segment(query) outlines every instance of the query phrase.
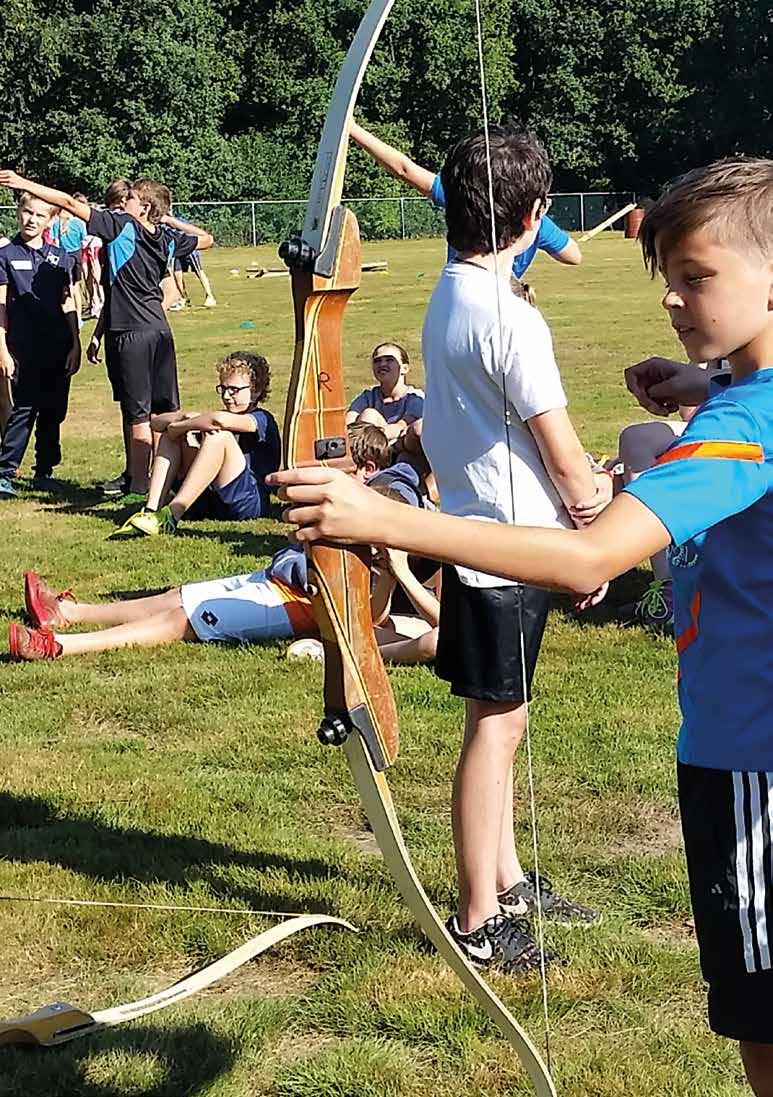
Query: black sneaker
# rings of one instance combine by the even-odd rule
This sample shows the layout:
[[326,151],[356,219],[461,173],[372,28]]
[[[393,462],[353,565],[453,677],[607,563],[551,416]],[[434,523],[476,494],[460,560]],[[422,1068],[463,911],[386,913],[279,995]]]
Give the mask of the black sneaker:
[[[562,923],[577,922],[583,924],[591,924],[601,921],[602,915],[590,908],[571,901],[559,895],[554,890],[551,882],[545,875],[540,875],[539,899],[543,916]],[[526,914],[533,915],[537,914],[538,904],[536,874],[530,871],[525,877],[498,896],[501,911],[505,916],[512,917]]]
[[33,490],[38,491],[55,493],[64,491],[67,486],[62,480],[56,478],[49,474],[35,474],[32,479],[31,484]]
[[102,494],[108,497],[122,496],[128,492],[130,487],[130,479],[125,471],[120,476],[99,484],[98,487]]
[[[496,915],[486,920],[481,927],[468,933],[462,933],[459,927],[458,914],[447,919],[446,927],[450,935],[468,961],[475,967],[492,967],[511,974],[524,974],[541,968],[539,945],[531,933],[527,919],[509,918],[502,914]],[[555,956],[546,950],[544,963],[549,964]]]

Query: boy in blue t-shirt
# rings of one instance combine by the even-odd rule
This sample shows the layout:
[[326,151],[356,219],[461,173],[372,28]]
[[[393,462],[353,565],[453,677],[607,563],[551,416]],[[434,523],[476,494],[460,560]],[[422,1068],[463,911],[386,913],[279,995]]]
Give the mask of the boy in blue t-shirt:
[[[266,358],[250,352],[234,352],[217,364],[218,391],[224,410],[201,414],[176,412],[154,416],[150,426],[161,438],[153,465],[147,504],[128,519],[115,534],[136,533],[151,536],[174,533],[181,518],[195,506],[195,516],[240,520],[249,520],[266,516],[269,508],[269,493],[265,483],[266,476],[279,468],[281,461],[281,440],[277,424],[270,412],[257,406],[269,395],[270,371]],[[168,503],[163,505],[175,483],[179,485]]]
[[56,212],[52,206],[23,190],[18,201],[19,233],[0,250],[0,377],[11,380],[13,405],[0,445],[0,498],[14,498],[18,494],[12,482],[24,456],[33,428],[36,426],[34,487],[48,491],[58,486],[51,473],[61,460],[60,429],[67,412],[70,379],[80,366],[81,349],[78,332],[78,319],[72,291],[72,260],[64,249],[44,242],[43,234]]
[[773,748],[773,232],[773,161],[737,158],[692,171],[672,184],[647,212],[640,233],[646,264],[666,280],[663,306],[692,363],[727,358],[732,370],[726,387],[696,367],[650,360],[628,371],[628,386],[648,408],[667,414],[676,404],[700,406],[681,437],[588,527],[574,531],[487,524],[485,537],[472,536],[469,520],[416,510],[397,513],[391,501],[367,495],[331,469],[297,469],[271,478],[301,510],[300,540],[331,539],[391,545],[543,587],[590,590],[664,548],[670,553],[682,722],[678,743],[679,795],[692,902],[703,973],[709,987],[709,1019],[714,1032],[738,1041],[749,1082],[757,1097],[773,1094]]
[[[431,201],[436,208],[445,209],[445,196],[440,176],[419,165],[402,153],[354,122],[350,131],[351,139],[367,152],[391,174],[407,183]],[[579,265],[582,261],[582,253],[577,243],[550,218],[543,215],[535,241],[523,252],[515,256],[512,266],[513,274],[517,279],[521,279],[540,249],[552,258],[566,265]],[[449,260],[455,256],[455,250],[449,247],[447,256]]]

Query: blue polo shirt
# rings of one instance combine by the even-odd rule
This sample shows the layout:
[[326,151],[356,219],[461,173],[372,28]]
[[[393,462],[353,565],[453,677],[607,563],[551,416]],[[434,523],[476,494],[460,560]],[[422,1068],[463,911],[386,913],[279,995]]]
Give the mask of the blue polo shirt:
[[731,771],[773,771],[773,481],[773,369],[766,369],[725,387],[712,383],[710,396],[658,463],[625,489],[653,511],[672,535],[669,560],[673,584],[676,644],[679,658],[679,698],[682,715],[677,757],[686,764]]
[[[520,279],[531,264],[538,250],[543,250],[551,255],[555,255],[563,250],[570,242],[570,236],[547,216],[543,216],[540,221],[540,226],[535,240],[531,246],[523,252],[515,256],[513,263],[513,274]],[[436,208],[445,209],[445,196],[440,173],[435,178],[430,195],[430,200]],[[449,244],[447,257],[450,261],[456,255],[456,251]]]
[[44,244],[38,248],[29,247],[18,234],[4,247],[0,249],[0,285],[7,285],[8,346],[14,356],[22,360],[30,356],[37,357],[41,348],[54,349],[69,349],[72,343],[72,330],[63,313],[63,302],[71,287],[72,257],[63,249],[54,245]]
[[424,393],[420,390],[413,388],[397,400],[385,400],[379,384],[360,393],[351,403],[348,410],[359,414],[367,409],[374,409],[379,412],[386,422],[390,424],[396,423],[404,419],[408,422],[413,422],[423,417],[424,411]]

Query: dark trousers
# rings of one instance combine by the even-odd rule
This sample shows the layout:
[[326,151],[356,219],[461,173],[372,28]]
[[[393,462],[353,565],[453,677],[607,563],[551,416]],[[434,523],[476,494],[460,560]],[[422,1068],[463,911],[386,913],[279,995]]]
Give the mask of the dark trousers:
[[67,413],[70,384],[70,377],[65,374],[64,363],[66,352],[56,351],[56,362],[49,357],[45,368],[29,361],[17,361],[17,370],[11,387],[14,406],[0,446],[0,477],[9,478],[15,475],[24,457],[32,432],[35,427],[35,476],[48,476],[61,461],[60,429]]

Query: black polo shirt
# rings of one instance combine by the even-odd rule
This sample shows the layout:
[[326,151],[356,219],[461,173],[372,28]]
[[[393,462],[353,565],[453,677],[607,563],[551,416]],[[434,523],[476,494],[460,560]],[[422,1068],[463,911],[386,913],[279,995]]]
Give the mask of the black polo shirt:
[[181,232],[167,225],[158,225],[152,232],[126,211],[92,210],[88,223],[88,232],[98,236],[104,241],[107,255],[106,331],[168,330],[168,323],[162,306],[163,294],[160,284],[171,262],[191,255],[198,247],[198,236]]
[[0,285],[7,285],[7,344],[14,357],[25,359],[29,354],[37,357],[41,348],[69,348],[72,343],[72,330],[63,312],[62,305],[71,287],[72,257],[63,249],[54,245],[44,244],[40,247],[29,247],[18,234],[5,246],[0,248]]

